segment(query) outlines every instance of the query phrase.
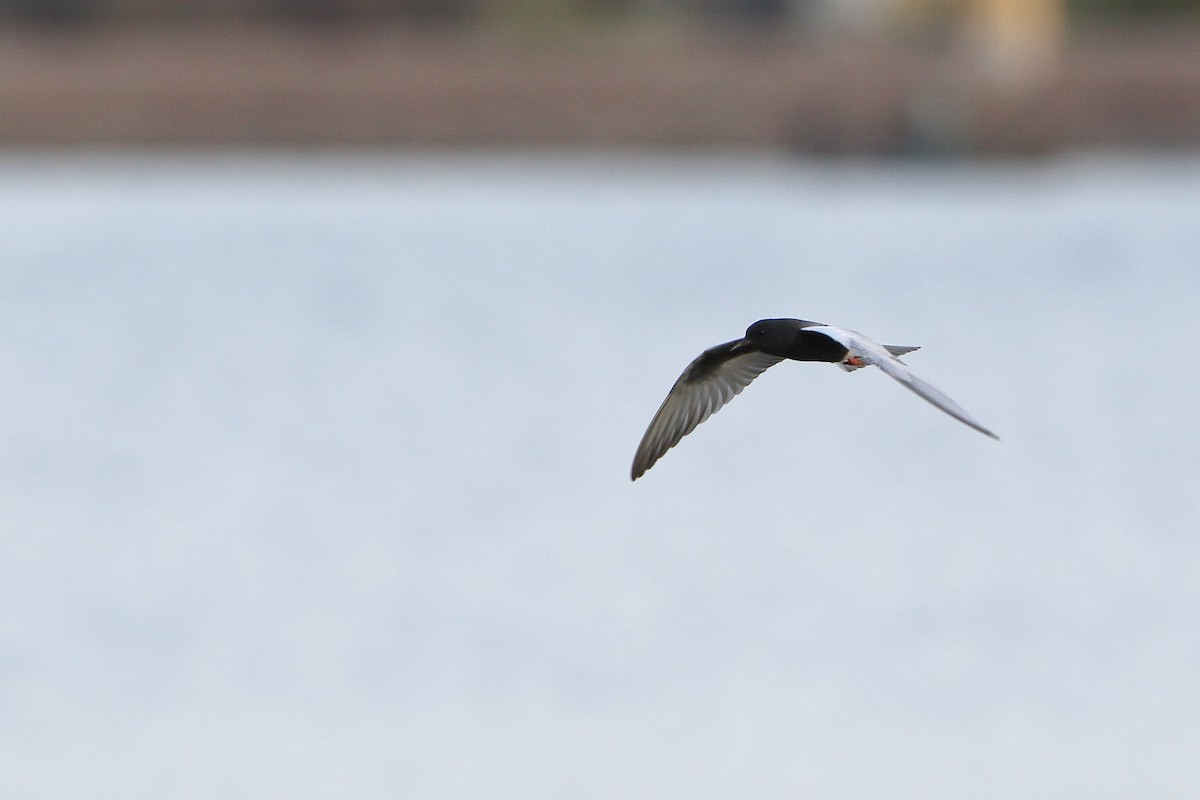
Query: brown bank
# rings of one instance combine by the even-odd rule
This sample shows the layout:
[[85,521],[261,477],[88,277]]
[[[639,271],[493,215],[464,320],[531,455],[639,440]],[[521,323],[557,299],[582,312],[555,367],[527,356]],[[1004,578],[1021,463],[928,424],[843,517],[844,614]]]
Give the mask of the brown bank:
[[1170,27],[1073,33],[1042,73],[1016,84],[995,81],[975,62],[969,48],[895,43],[880,39],[832,42],[741,32],[622,32],[541,38],[415,31],[407,28],[341,29],[331,32],[280,26],[207,25],[152,28],[113,26],[74,31],[10,28],[0,30],[0,143],[11,145],[458,146],[608,146],[773,148],[816,153],[883,154],[933,153],[1026,154],[1082,147],[1200,147],[1200,30]]

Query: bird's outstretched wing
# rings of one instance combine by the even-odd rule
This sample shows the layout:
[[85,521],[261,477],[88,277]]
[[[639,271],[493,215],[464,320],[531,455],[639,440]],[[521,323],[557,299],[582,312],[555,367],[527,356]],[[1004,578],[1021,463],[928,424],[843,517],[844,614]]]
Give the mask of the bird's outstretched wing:
[[739,351],[737,347],[744,340],[735,340],[706,350],[687,367],[675,383],[647,429],[636,452],[631,471],[631,479],[635,480],[643,474],[667,451],[698,425],[726,404],[766,369],[784,359],[757,351]]
[[916,394],[953,417],[987,436],[998,440],[999,437],[976,420],[954,401],[935,387],[913,374],[908,366],[892,355],[885,346],[856,331],[830,326],[816,326],[805,329],[828,336],[846,347],[850,354],[878,367],[891,377]]

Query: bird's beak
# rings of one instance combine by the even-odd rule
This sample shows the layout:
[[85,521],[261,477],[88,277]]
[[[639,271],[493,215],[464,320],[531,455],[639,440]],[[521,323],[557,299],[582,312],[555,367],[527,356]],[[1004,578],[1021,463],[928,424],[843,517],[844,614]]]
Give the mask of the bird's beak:
[[752,349],[753,349],[751,342],[745,338],[734,341],[730,347],[729,352],[732,355],[739,355]]

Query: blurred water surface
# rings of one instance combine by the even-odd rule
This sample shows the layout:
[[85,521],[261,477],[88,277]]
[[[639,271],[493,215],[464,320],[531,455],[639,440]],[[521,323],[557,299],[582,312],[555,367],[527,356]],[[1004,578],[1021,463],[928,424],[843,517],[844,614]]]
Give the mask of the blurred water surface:
[[[1200,789],[1200,381],[1190,351],[1200,336],[1200,160],[1081,157],[1034,164],[823,163],[745,156],[9,154],[0,159],[4,256],[0,271],[0,758],[3,795],[26,798],[805,798],[1179,798]],[[872,369],[847,375],[829,365],[781,364],[631,485],[627,469],[639,437],[672,381],[692,357],[765,316],[798,316],[856,328],[889,342],[924,346],[906,360],[1003,437],[996,444],[941,414]]]

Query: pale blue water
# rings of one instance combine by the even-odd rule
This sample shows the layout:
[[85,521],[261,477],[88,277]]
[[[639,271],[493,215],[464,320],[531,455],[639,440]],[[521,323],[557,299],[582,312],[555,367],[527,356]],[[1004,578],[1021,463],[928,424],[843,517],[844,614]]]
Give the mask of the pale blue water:
[[[10,155],[0,158],[0,519],[0,795],[17,798],[1072,798],[1177,798],[1200,792],[1200,384],[1191,349],[1200,337],[1200,160],[1083,158],[1013,166],[826,164],[746,157],[157,155]],[[847,375],[828,365],[781,364],[635,483],[626,474],[641,432],[682,367],[705,347],[736,337],[756,318],[786,314],[853,327],[893,343],[924,345],[906,360],[1003,437],[996,444],[941,414],[871,369]]]

